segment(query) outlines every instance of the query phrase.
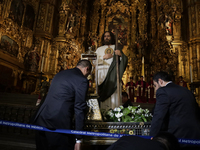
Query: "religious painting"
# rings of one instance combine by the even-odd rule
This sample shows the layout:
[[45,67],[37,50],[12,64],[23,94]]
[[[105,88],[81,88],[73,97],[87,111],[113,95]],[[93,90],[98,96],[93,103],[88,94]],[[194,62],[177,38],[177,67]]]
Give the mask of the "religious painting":
[[34,21],[35,19],[35,15],[33,7],[29,5],[26,6],[26,11],[24,21],[24,27],[26,27],[32,30],[33,30]]
[[115,35],[115,30],[117,30],[118,34],[118,43],[120,43],[122,45],[127,45],[127,39],[128,35],[127,33],[128,29],[127,31],[128,27],[127,29],[128,25],[128,22],[125,22],[124,18],[122,17],[114,17],[111,22],[110,21],[108,27],[109,31],[113,32]]
[[20,26],[21,26],[22,22],[24,7],[24,6],[22,2],[22,0],[13,0],[11,4],[9,18],[10,18]]
[[14,56],[17,57],[19,49],[19,47],[17,43],[15,41],[8,37],[9,36],[4,35],[3,37],[2,35],[0,46],[0,50],[1,48],[4,52],[5,51]]

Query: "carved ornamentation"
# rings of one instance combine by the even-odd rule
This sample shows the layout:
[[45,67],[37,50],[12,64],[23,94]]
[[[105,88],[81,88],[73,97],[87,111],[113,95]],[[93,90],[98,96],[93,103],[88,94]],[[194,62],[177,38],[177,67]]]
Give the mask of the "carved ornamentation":
[[80,50],[78,48],[76,41],[72,40],[67,40],[69,41],[59,43],[58,48],[59,55],[58,58],[58,64],[56,72],[58,72],[62,70],[70,69],[75,67],[78,61],[80,60],[81,54]]
[[187,58],[188,52],[188,44],[185,42],[184,42],[181,47],[181,54],[180,58],[181,56],[181,60],[183,63],[183,74],[186,78],[186,64],[188,60]]
[[198,12],[197,10],[198,14],[198,22],[199,32],[200,34],[200,5],[198,5]]
[[195,36],[196,34],[196,19],[195,6],[192,6],[191,9],[191,20],[192,32],[192,36]]
[[[161,37],[157,40],[152,40],[151,43],[153,51],[151,51],[151,55],[150,62],[151,69],[150,73],[152,74],[160,70],[163,70],[173,74],[174,75],[176,75],[177,70],[178,56],[178,50],[173,51],[170,47],[165,37],[159,36]],[[161,36],[162,35],[165,34],[165,30],[164,29],[160,29],[159,31]]]
[[50,31],[51,27],[50,29],[51,25],[51,24],[53,16],[53,9],[54,7],[53,6],[49,6],[48,12],[47,16],[46,25],[45,31],[50,32]]
[[65,27],[67,20],[68,19],[70,19],[68,17],[69,13],[68,13],[70,9],[69,5],[67,4],[69,3],[63,2],[62,3],[60,7],[59,16],[60,14],[59,25],[59,35],[64,35],[65,31]]
[[[124,46],[123,52],[128,56],[128,65],[123,78],[124,83],[128,82],[128,77],[133,76],[137,81],[137,77],[141,75],[142,67],[142,58],[144,55],[145,61],[145,78],[159,70],[165,70],[176,75],[181,72],[187,74],[189,65],[192,65],[194,78],[196,80],[200,79],[198,76],[200,63],[198,54],[199,50],[198,31],[200,31],[200,6],[192,1],[187,9],[189,14],[190,26],[189,33],[189,43],[183,42],[181,38],[181,22],[184,7],[182,7],[183,2],[179,0],[175,0],[171,1],[167,0],[99,0],[92,1],[88,0],[80,1],[82,0],[61,0],[58,7],[55,1],[47,0],[43,1],[37,0],[22,0],[25,11],[28,5],[34,8],[35,16],[35,23],[32,31],[23,25],[25,15],[22,19],[22,26],[20,26],[10,18],[6,18],[10,13],[8,7],[13,3],[4,1],[0,2],[0,14],[1,18],[0,27],[1,32],[0,37],[6,36],[15,41],[19,46],[17,54],[13,55],[22,64],[24,60],[25,54],[32,50],[32,45],[38,47],[37,54],[45,56],[45,74],[52,77],[55,73],[61,70],[74,67],[81,56],[90,46],[94,52],[101,44],[101,37],[105,30],[111,30],[111,24],[115,24],[119,29],[121,38],[120,41]],[[54,15],[59,17],[57,25],[53,23]],[[53,35],[52,32],[58,27],[58,35]],[[190,53],[187,47],[187,43],[190,48]],[[39,69],[41,65],[41,60],[40,58]],[[89,1],[93,4],[88,5]],[[186,75],[187,80],[189,75]],[[2,7],[4,5],[7,7]]]
[[[92,47],[94,50],[101,45],[101,37],[105,30],[109,30],[109,23],[111,23],[113,19],[122,17],[124,19],[121,21],[127,22],[127,45],[125,44],[123,51],[128,57],[128,65],[125,74],[126,77],[122,77],[125,84],[127,81],[127,76],[132,76],[136,77],[141,75],[142,55],[145,59],[145,66],[146,70],[145,75],[151,74],[159,70],[165,70],[171,72],[175,75],[177,74],[177,68],[178,56],[178,51],[173,51],[173,46],[171,43],[173,40],[173,34],[172,30],[170,31],[171,37],[167,37],[170,41],[166,39],[163,35],[167,35],[167,30],[169,34],[169,26],[166,30],[165,26],[165,22],[163,22],[163,28],[157,24],[159,21],[159,16],[167,14],[172,18],[173,18],[173,22],[177,23],[177,26],[180,25],[180,20],[181,16],[179,12],[178,13],[179,8],[170,6],[168,1],[158,0],[153,0],[149,1],[145,0],[127,1],[114,1],[112,0],[107,3],[107,0],[102,0],[99,5],[96,0],[93,4],[95,8],[92,14],[92,18],[90,24],[90,32],[88,36],[88,45]],[[180,5],[177,1],[176,5]],[[93,21],[96,15],[95,22]],[[149,5],[151,7],[149,10]],[[179,32],[176,34],[179,35]]]
[[44,30],[45,19],[46,13],[46,5],[45,4],[41,4],[40,7],[37,21],[37,27],[35,27],[39,30]]
[[49,63],[49,72],[56,74],[54,73],[56,73],[55,70],[56,59],[57,49],[57,42],[54,40],[51,45],[51,51],[49,59],[50,60]]
[[198,45],[194,44],[192,46],[192,54],[193,68],[194,76],[194,80],[197,81],[197,75],[198,77],[197,70],[198,72],[197,63],[197,46]]

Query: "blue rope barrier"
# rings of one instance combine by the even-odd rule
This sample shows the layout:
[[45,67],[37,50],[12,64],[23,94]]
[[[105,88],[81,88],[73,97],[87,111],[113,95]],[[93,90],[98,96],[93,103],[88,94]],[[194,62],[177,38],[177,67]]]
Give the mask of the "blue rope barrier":
[[[51,130],[44,127],[39,126],[35,125],[28,124],[15,122],[10,121],[0,120],[0,125],[16,127],[30,129],[44,131],[60,133],[71,134],[81,135],[90,136],[106,137],[115,138],[119,138],[123,136],[137,136],[135,135],[121,134],[109,133],[99,132],[83,131],[74,130],[60,129]],[[178,139],[179,143],[183,144],[196,145],[200,145],[200,139]],[[143,136],[137,135],[140,137],[147,139],[151,139],[151,136]]]

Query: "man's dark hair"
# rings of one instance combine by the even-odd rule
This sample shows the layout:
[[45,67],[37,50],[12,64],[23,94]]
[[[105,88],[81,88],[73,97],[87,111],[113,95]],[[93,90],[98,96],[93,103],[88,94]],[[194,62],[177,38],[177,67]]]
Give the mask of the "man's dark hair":
[[105,33],[108,33],[106,32],[110,33],[111,39],[110,43],[111,42],[110,44],[114,45],[115,43],[115,38],[114,34],[110,31],[105,31],[103,35],[102,34],[101,42],[102,40],[102,45],[106,45],[104,43],[104,37]]
[[183,77],[181,76],[178,77],[181,79],[183,79]]
[[174,135],[168,132],[159,132],[154,138],[153,136],[153,140],[156,141],[157,141],[163,144],[166,149],[167,150],[179,150],[180,148],[180,144],[179,146],[178,140]]
[[88,67],[88,68],[91,72],[92,69],[92,66],[90,61],[88,60],[81,60],[77,63],[77,67],[78,66],[83,68]]
[[171,77],[167,72],[161,71],[157,73],[156,73],[153,78],[154,81],[158,83],[158,79],[161,79],[167,82],[167,81],[171,81]]
[[128,94],[126,92],[122,92],[122,96],[125,97],[129,98],[128,97]]

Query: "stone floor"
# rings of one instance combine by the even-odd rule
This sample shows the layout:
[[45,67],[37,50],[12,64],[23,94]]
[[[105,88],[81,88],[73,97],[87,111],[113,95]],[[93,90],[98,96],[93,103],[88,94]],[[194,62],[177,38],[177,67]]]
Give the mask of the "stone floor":
[[36,148],[34,138],[34,136],[24,136],[13,134],[8,133],[10,134],[3,133],[5,134],[2,134],[1,132],[0,139],[0,150],[35,150]]

